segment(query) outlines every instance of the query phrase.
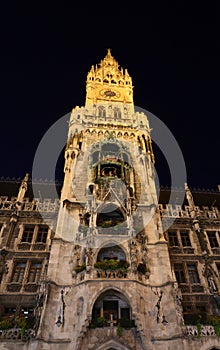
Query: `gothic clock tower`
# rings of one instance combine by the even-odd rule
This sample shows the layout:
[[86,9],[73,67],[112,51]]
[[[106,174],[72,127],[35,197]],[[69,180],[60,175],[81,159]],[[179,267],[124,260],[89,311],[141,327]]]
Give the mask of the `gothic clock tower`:
[[62,190],[59,214],[56,231],[52,244],[47,277],[45,282],[46,298],[42,311],[37,340],[43,349],[63,350],[154,349],[154,339],[161,339],[161,348],[157,344],[157,349],[165,349],[164,342],[171,337],[176,338],[181,332],[181,312],[177,312],[175,281],[170,265],[167,243],[164,238],[159,214],[155,181],[154,159],[148,119],[144,113],[136,112],[134,107],[132,80],[127,70],[121,68],[108,49],[104,59],[89,71],[86,84],[86,106],[73,108],[69,122],[69,130],[65,153],[64,181]]

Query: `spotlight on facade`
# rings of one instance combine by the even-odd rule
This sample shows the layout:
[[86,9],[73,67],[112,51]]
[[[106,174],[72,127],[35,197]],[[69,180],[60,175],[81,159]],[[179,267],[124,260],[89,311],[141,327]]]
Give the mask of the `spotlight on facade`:
[[166,326],[168,323],[168,322],[163,314],[162,319],[161,323],[164,325],[162,326]]
[[61,316],[58,316],[58,320],[56,321],[56,325],[59,327],[62,325]]

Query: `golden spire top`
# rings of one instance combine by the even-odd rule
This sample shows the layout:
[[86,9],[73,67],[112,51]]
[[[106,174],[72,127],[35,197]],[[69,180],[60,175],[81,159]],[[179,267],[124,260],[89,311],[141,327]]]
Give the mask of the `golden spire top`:
[[119,68],[119,64],[111,54],[111,49],[107,49],[107,53],[103,60],[101,60],[100,65],[92,66],[90,71],[88,72],[86,86],[86,105],[96,104],[103,101],[107,102],[111,101],[118,102],[133,104],[133,91],[132,80],[127,70],[123,71],[123,68]]
[[113,57],[111,54],[111,49],[109,48],[108,47],[106,57],[110,58],[114,58]]

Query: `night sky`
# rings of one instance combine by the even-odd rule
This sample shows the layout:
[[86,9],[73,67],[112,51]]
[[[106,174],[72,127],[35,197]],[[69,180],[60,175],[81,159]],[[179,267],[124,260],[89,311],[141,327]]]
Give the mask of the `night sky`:
[[[2,27],[0,76],[1,98],[1,137],[0,176],[22,178],[26,172],[31,172],[33,158],[40,140],[51,125],[77,105],[83,106],[85,102],[85,84],[87,73],[93,64],[99,63],[105,56],[107,48],[111,48],[112,54],[123,68],[127,68],[133,80],[135,105],[148,110],[162,120],[174,135],[182,151],[186,164],[188,185],[195,188],[216,189],[220,181],[219,151],[220,125],[220,96],[219,13],[214,2],[210,5],[186,8],[183,2],[175,6],[170,6],[165,2],[167,6],[146,11],[146,15],[129,16],[124,10],[120,12],[111,11],[113,16],[102,15],[94,17],[82,8],[55,7],[42,11],[29,11],[19,8],[10,12],[10,22],[7,17]],[[156,166],[162,186],[169,185],[169,177],[163,157],[155,146]],[[57,164],[57,178],[62,179],[62,156]]]

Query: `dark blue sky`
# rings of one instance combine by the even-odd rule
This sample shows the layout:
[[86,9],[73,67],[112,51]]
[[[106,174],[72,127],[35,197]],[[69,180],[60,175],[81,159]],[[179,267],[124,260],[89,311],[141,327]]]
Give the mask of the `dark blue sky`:
[[[219,15],[215,3],[201,7],[186,7],[182,1],[179,5],[171,6],[167,4],[163,8],[151,9],[141,16],[127,16],[125,10],[111,16],[101,15],[94,17],[82,9],[58,7],[50,11],[27,10],[19,7],[2,26],[0,78],[1,100],[1,165],[0,176],[23,177],[26,171],[31,172],[32,162],[37,146],[45,132],[54,122],[67,113],[76,105],[85,105],[85,82],[87,73],[92,64],[99,63],[106,53],[106,49],[110,46],[113,55],[122,67],[127,68],[133,80],[135,105],[146,109],[161,119],[170,129],[180,146],[186,163],[189,186],[216,189],[220,182],[219,149],[220,113],[219,27]],[[161,184],[169,184],[169,174],[165,171],[166,165],[159,151],[155,149],[156,157],[156,165]],[[56,175],[62,178],[62,169]]]

